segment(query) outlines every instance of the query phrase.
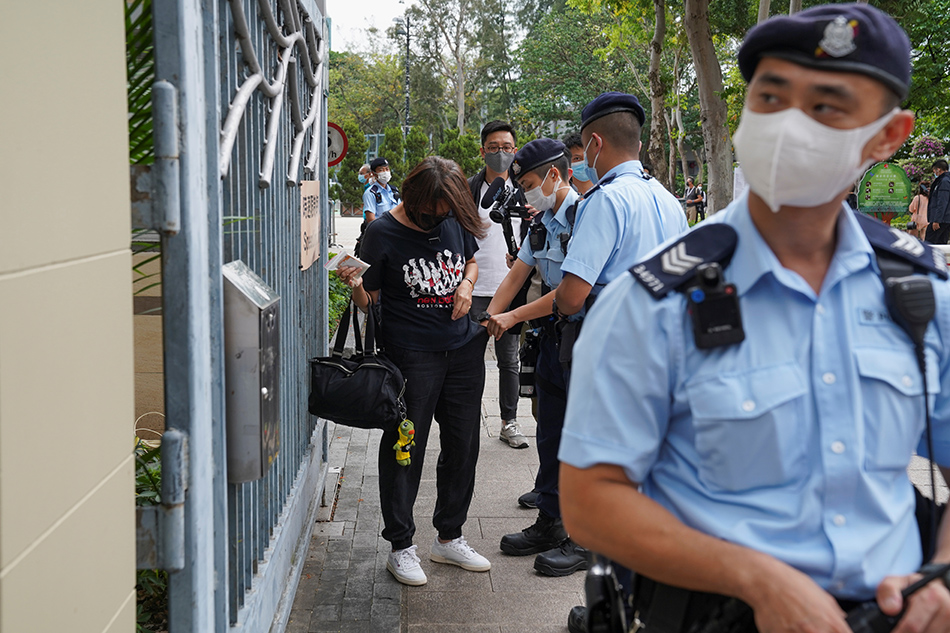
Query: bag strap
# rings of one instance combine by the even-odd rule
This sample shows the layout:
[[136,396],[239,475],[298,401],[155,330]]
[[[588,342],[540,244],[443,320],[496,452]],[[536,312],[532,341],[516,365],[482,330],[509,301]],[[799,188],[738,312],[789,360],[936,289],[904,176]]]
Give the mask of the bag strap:
[[364,352],[363,345],[360,334],[360,329],[358,317],[360,310],[351,300],[351,304],[353,308],[353,316],[352,314],[354,331],[355,350],[357,356],[362,356]]
[[355,336],[356,353],[362,356],[363,350],[363,344],[359,332],[358,309],[352,309],[355,305],[351,300],[341,316],[331,356],[335,357],[342,358],[347,337],[349,332],[350,320],[352,319]]
[[375,357],[377,353],[376,336],[376,318],[372,303],[371,301],[368,305],[367,317],[365,321],[366,325],[365,343],[366,355]]

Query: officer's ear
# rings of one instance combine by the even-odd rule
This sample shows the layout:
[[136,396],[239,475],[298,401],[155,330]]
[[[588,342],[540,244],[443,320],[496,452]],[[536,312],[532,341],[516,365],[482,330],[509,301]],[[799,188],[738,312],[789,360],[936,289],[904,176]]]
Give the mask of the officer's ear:
[[862,160],[870,159],[879,162],[889,159],[904,143],[913,131],[914,125],[914,113],[908,110],[900,110],[877,135],[870,140],[862,152]]

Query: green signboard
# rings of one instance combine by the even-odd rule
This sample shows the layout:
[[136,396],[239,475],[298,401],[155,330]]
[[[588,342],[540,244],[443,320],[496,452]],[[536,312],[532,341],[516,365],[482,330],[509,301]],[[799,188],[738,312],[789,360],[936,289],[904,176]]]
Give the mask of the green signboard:
[[895,163],[878,163],[870,168],[861,179],[857,193],[858,199],[858,209],[863,213],[877,217],[888,223],[893,217],[906,213],[913,195],[913,185],[902,168]]

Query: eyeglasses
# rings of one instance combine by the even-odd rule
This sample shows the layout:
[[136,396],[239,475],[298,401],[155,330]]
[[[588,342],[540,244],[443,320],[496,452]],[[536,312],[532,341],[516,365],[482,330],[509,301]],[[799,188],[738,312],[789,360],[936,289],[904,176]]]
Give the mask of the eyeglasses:
[[508,144],[504,145],[490,145],[485,147],[485,151],[489,153],[496,153],[499,151],[503,151],[507,153],[513,153],[515,150],[515,146]]

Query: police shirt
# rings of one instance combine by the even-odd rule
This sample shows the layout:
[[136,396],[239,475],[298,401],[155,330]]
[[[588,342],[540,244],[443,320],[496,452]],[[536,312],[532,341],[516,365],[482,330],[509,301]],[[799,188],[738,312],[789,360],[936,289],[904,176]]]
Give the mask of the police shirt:
[[565,233],[570,234],[571,226],[567,216],[569,211],[579,197],[576,191],[570,189],[556,212],[552,209],[544,211],[541,221],[546,230],[546,237],[544,247],[541,251],[532,251],[530,244],[530,235],[526,236],[519,251],[518,258],[530,267],[537,266],[544,282],[550,288],[556,288],[562,279],[561,264],[565,257],[561,244],[560,236]]
[[589,192],[580,206],[568,252],[561,267],[562,273],[572,273],[593,286],[590,294],[595,295],[608,283],[625,272],[657,245],[689,228],[678,200],[653,178],[646,180],[640,161],[628,161],[616,166],[600,179],[597,189]]
[[[392,188],[387,184],[385,186],[377,182],[375,182],[364,191],[363,198],[363,211],[365,220],[367,212],[374,213],[377,220],[384,213],[395,207],[397,203]],[[380,195],[380,202],[376,203],[376,192]]]
[[[868,600],[884,576],[911,573],[921,564],[921,548],[914,513],[915,497],[906,469],[925,427],[923,384],[909,337],[889,318],[876,257],[855,216],[845,208],[838,221],[836,250],[819,295],[797,274],[782,266],[752,223],[745,194],[707,222],[726,222],[738,232],[738,246],[723,276],[737,287],[746,337],[741,344],[698,351],[682,292],[672,292],[657,301],[631,274],[622,275],[606,289],[592,309],[575,349],[570,393],[584,395],[569,399],[559,459],[581,469],[600,463],[622,466],[628,478],[685,524],[707,534],[770,554],[804,572],[837,598]],[[927,381],[933,415],[934,445],[938,463],[950,464],[950,284],[933,276],[937,313],[926,334]]]

